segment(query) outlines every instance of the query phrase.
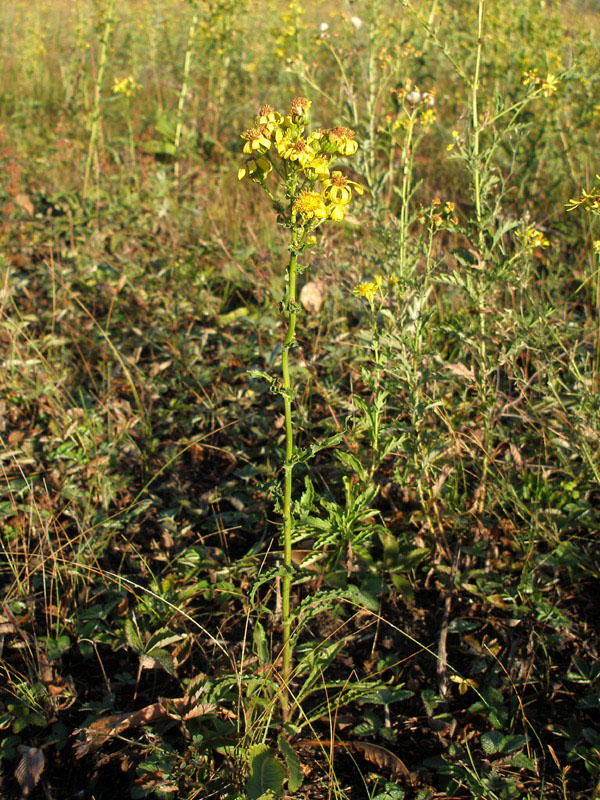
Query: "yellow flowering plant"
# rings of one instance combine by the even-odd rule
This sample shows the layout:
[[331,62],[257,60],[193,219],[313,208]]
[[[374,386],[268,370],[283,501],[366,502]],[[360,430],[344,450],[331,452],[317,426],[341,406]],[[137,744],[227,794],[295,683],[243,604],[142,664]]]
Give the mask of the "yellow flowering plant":
[[[595,308],[596,320],[595,343],[594,348],[595,352],[593,374],[593,385],[597,392],[600,388],[600,241],[592,240],[592,252],[596,259],[597,263],[591,276],[587,277],[582,285],[592,282],[592,301],[591,305]],[[571,211],[581,208],[595,216],[600,216],[600,174],[596,174],[596,184],[588,191],[582,188],[579,197],[570,199],[566,206],[567,211]]]
[[272,390],[283,397],[285,420],[285,448],[281,543],[283,556],[281,617],[282,621],[282,664],[280,697],[283,722],[287,721],[290,709],[289,690],[292,656],[290,598],[292,571],[292,541],[294,525],[292,506],[292,483],[293,469],[300,457],[294,443],[293,404],[295,393],[290,374],[290,352],[294,345],[297,317],[299,306],[297,302],[297,277],[304,269],[297,261],[303,252],[315,243],[315,230],[327,220],[341,222],[354,195],[361,195],[364,191],[358,183],[345,177],[340,170],[329,169],[338,156],[353,156],[359,148],[353,130],[341,126],[309,132],[311,102],[303,97],[293,99],[287,114],[281,114],[268,104],[260,108],[251,127],[242,133],[243,153],[248,157],[238,171],[239,180],[246,178],[261,186],[271,201],[279,223],[290,232],[290,256],[286,272],[286,292],[280,309],[287,326],[282,352],[281,382],[265,373],[253,372],[252,376],[267,378]]

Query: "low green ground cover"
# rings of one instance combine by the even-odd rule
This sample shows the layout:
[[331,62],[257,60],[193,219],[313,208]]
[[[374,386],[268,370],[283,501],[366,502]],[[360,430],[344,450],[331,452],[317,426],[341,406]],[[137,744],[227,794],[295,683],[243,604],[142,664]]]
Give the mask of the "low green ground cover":
[[[0,589],[0,794],[22,797],[424,800],[600,797],[600,669],[598,665],[600,292],[598,13],[584,3],[408,0],[283,2],[279,0],[12,1],[0,8]],[[295,162],[273,126],[254,152],[241,153],[259,108],[268,103],[285,115],[296,96],[310,100],[310,130],[350,130],[327,155],[352,183],[323,184],[313,163]],[[290,163],[315,196],[298,203]],[[289,290],[290,243],[299,297]],[[251,155],[272,160],[271,167],[243,165]],[[284,341],[293,315],[296,341]]]

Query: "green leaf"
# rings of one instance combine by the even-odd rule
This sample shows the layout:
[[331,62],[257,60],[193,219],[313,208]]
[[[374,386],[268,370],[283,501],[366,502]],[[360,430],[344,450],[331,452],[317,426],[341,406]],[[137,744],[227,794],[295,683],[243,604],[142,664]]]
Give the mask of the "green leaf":
[[359,477],[361,481],[366,482],[368,477],[367,472],[357,457],[349,452],[340,450],[335,452],[335,458],[348,467]]
[[393,584],[407,602],[411,603],[414,602],[414,591],[411,583],[404,575],[393,572],[390,575]]
[[71,643],[69,636],[64,635],[52,640],[52,637],[44,637],[46,644],[48,661],[53,662],[59,660],[62,655],[70,648]]
[[399,688],[390,688],[386,687],[365,695],[362,699],[362,701],[371,703],[387,705],[405,700],[413,696],[414,692],[410,690]]
[[529,769],[527,770],[535,771],[537,768],[536,762],[529,758],[522,753],[517,753],[511,760],[512,765],[520,769]]
[[151,636],[144,648],[146,654],[153,656],[152,651],[156,648],[163,648],[168,645],[181,640],[186,635],[182,634],[172,634],[168,629],[161,629]]
[[377,598],[368,592],[362,591],[357,587],[353,585],[349,585],[344,593],[348,600],[354,603],[360,607],[364,607],[371,611],[375,612],[379,612],[379,602]]
[[384,529],[378,533],[383,549],[383,559],[385,566],[389,569],[396,566],[399,552],[399,543],[397,538],[390,532],[386,529]]
[[249,757],[251,773],[246,785],[246,791],[250,800],[260,800],[261,796],[269,790],[279,797],[283,797],[283,783],[287,776],[286,771],[282,763],[272,755],[271,749],[267,745],[261,744],[250,748]]
[[482,734],[480,743],[484,751],[489,754],[494,754],[500,752],[504,739],[504,735],[499,731],[493,731]]
[[151,655],[147,656],[157,663],[167,672],[171,675],[173,675],[175,671],[174,664],[171,655],[165,650],[157,649],[152,651]]
[[294,792],[298,790],[302,784],[304,778],[299,757],[288,741],[280,734],[278,738],[278,746],[281,753],[284,757],[288,771],[288,787],[290,792]]
[[141,640],[135,624],[132,619],[126,619],[124,628],[127,641],[131,648],[138,653],[143,651],[143,648]]
[[261,623],[257,621],[254,628],[253,640],[254,650],[258,657],[260,665],[263,665],[269,662],[269,652],[265,630]]
[[353,729],[354,736],[376,736],[380,731],[383,724],[381,720],[377,715],[370,711],[366,711],[362,722],[358,723]]
[[501,748],[503,753],[510,753],[520,749],[526,745],[527,741],[525,736],[521,735],[513,735],[504,737]]

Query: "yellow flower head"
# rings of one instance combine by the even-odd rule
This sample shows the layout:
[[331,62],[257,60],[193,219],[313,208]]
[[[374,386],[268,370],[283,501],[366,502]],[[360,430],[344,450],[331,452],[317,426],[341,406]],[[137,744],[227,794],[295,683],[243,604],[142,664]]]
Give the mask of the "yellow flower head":
[[374,282],[362,282],[356,285],[353,289],[353,294],[357,296],[366,298],[370,302],[377,296],[380,288],[377,283],[373,281]]
[[320,179],[329,178],[329,159],[325,156],[315,156],[311,161],[305,164],[304,171],[309,180],[314,181]]
[[292,102],[290,107],[289,116],[293,124],[300,125],[307,124],[309,111],[312,104],[310,101],[302,97],[296,97]]
[[306,219],[310,219],[314,218],[321,219],[325,219],[328,215],[328,211],[322,196],[320,193],[308,190],[303,190],[294,202],[293,207],[294,211],[301,214]]
[[546,97],[550,97],[557,92],[559,85],[559,78],[555,75],[549,72],[545,79],[540,80],[540,86],[542,91],[542,95]]
[[328,152],[338,152],[339,154],[349,156],[355,154],[358,149],[358,144],[355,138],[355,132],[347,127],[341,126],[336,126],[327,132],[329,143]]
[[336,203],[330,203],[327,207],[327,212],[328,216],[332,221],[337,222],[341,222],[345,217],[347,206],[348,205]]
[[529,225],[516,235],[521,241],[525,249],[532,251],[539,248],[543,249],[549,246],[549,241],[542,232],[536,229],[534,225]]
[[352,186],[354,190],[358,195],[363,195],[363,188],[357,183],[346,178],[341,171],[336,170],[327,178],[322,183],[324,198],[334,204],[345,204],[351,201],[352,195]]
[[593,243],[593,250],[594,254],[599,255],[600,255],[600,240],[594,240]]
[[255,123],[257,127],[266,126],[270,131],[279,126],[283,121],[283,116],[270,105],[266,104],[259,109],[258,114],[255,119]]
[[578,199],[571,199],[566,205],[568,211],[573,210],[581,206],[592,212],[594,214],[600,215],[600,175],[596,175],[596,180],[598,183],[589,193],[584,189]]
[[432,125],[436,120],[436,113],[432,108],[428,108],[419,115],[419,123],[425,127]]
[[277,143],[277,151],[281,158],[291,161],[297,161],[303,169],[307,165],[315,158],[315,152],[305,139],[301,137],[295,140],[295,141],[284,135]]
[[141,87],[131,75],[120,80],[115,78],[112,90],[113,94],[120,94],[131,98]]
[[242,138],[247,140],[243,148],[243,153],[252,154],[257,151],[260,152],[265,152],[271,147],[270,132],[267,125],[261,125],[248,129],[241,134]]
[[247,160],[243,167],[238,170],[238,180],[248,177],[255,182],[261,183],[265,180],[266,176],[273,168],[271,162],[263,156],[256,158],[251,158]]

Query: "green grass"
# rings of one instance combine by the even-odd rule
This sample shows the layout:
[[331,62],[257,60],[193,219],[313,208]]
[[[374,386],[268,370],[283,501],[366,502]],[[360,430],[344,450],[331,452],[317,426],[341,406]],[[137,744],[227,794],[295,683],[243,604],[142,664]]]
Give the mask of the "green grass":
[[[598,645],[600,384],[597,214],[565,205],[595,184],[600,94],[597,15],[592,4],[523,2],[335,2],[129,0],[116,4],[107,33],[108,2],[13,1],[0,8],[0,587],[0,795],[128,797],[427,800],[567,800],[600,796],[600,754]],[[280,315],[289,243],[257,186],[237,179],[244,130],[264,102],[285,110],[296,94],[310,98],[315,125],[353,127],[361,149],[341,167],[368,190],[343,223],[324,227],[299,282],[321,279],[329,290],[318,313],[301,310],[291,362],[297,445],[311,454],[294,467],[290,716],[281,723],[281,493],[285,435],[282,399],[248,370],[279,376],[285,324]],[[370,307],[352,288],[378,276],[391,288]],[[113,84],[131,75],[139,87],[130,97],[112,92]],[[435,105],[408,96],[435,90]]]

